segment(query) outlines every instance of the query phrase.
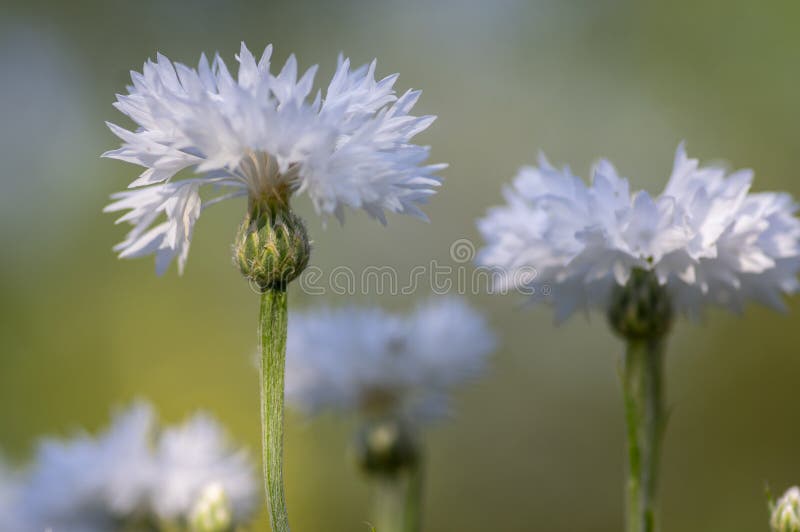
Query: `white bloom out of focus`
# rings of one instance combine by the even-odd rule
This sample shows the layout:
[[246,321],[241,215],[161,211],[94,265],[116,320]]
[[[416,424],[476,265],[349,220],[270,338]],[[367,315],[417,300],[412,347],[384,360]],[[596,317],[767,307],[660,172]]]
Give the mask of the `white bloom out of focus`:
[[[67,440],[45,439],[39,445],[32,464],[16,475],[13,489],[4,497],[0,486],[0,505],[9,500],[11,504],[0,506],[0,510],[11,509],[0,517],[1,530],[52,530],[60,532],[102,532],[162,519],[181,524],[189,523],[191,509],[202,496],[204,488],[216,481],[238,512],[233,516],[235,523],[244,523],[254,509],[257,493],[253,468],[244,452],[231,450],[221,428],[205,416],[199,415],[182,427],[166,429],[160,434],[152,406],[139,402],[115,417],[110,427],[95,437],[84,433]],[[161,495],[171,498],[169,515],[164,514],[162,506],[154,504]],[[176,493],[193,499],[179,506]],[[187,466],[197,470],[186,471]]]
[[[797,292],[800,266],[800,222],[795,216],[797,205],[788,193],[750,193],[753,173],[747,169],[728,174],[724,168],[715,166],[701,167],[696,159],[689,159],[682,144],[677,149],[672,174],[663,192],[655,198],[643,190],[631,194],[627,180],[619,176],[610,162],[602,160],[594,167],[590,186],[572,174],[568,168],[556,169],[541,155],[538,167],[524,167],[504,192],[506,204],[491,209],[477,224],[487,244],[476,257],[479,264],[499,271],[497,289],[524,288],[528,291],[547,286],[559,322],[577,310],[593,308],[607,310],[613,286],[626,284],[634,268],[652,272],[667,289],[675,309],[691,316],[699,316],[707,305],[719,305],[738,312],[749,299],[777,308],[783,308],[782,295]],[[536,277],[514,275],[522,268],[536,268]]]
[[159,439],[155,454],[157,478],[150,493],[150,502],[156,513],[162,519],[173,520],[189,516],[209,485],[216,485],[221,488],[232,506],[234,522],[243,522],[255,510],[257,486],[248,454],[244,450],[231,447],[223,429],[214,419],[199,413],[182,425],[165,429]]
[[773,532],[800,532],[800,488],[796,487],[792,487],[779,499],[773,507],[770,524]]
[[344,307],[337,309],[321,309],[293,314],[289,324],[287,347],[286,393],[288,402],[311,415],[325,409],[370,412],[397,411],[424,419],[439,416],[446,412],[448,390],[459,383],[477,376],[483,371],[487,357],[495,347],[495,339],[483,316],[459,299],[443,298],[429,301],[409,315],[393,314],[379,308]]
[[145,497],[153,479],[152,461],[149,446],[155,430],[155,417],[151,406],[138,402],[127,411],[117,415],[109,428],[97,437],[80,434],[68,440],[44,439],[39,445],[32,464],[22,480],[17,506],[18,521],[28,530],[62,530],[70,532],[99,531],[113,529],[113,524],[118,517],[134,515],[144,511]]
[[[210,64],[203,54],[196,70],[162,56],[145,64],[142,73],[133,72],[127,95],[118,95],[115,107],[137,123],[134,132],[109,123],[111,130],[123,140],[122,147],[103,155],[146,167],[128,191],[116,193],[106,211],[128,211],[118,221],[134,225],[127,238],[114,249],[124,258],[155,254],[158,273],[162,273],[176,256],[180,272],[184,267],[195,222],[205,208],[221,200],[246,196],[253,204],[277,199],[283,203],[293,193],[307,193],[319,213],[343,219],[345,206],[362,210],[385,223],[384,211],[424,216],[417,206],[425,202],[441,182],[434,174],[446,166],[425,164],[430,148],[414,144],[411,139],[430,125],[436,117],[410,114],[421,92],[410,90],[397,97],[393,88],[397,74],[375,80],[376,62],[352,69],[349,59],[339,58],[337,69],[325,91],[312,94],[316,65],[298,77],[297,61],[292,54],[276,76],[270,69],[272,46],[268,46],[258,61],[243,43],[237,57],[239,74],[234,77],[218,54]],[[176,174],[189,168],[198,176],[175,180]],[[211,191],[211,197],[201,198],[201,189]]]

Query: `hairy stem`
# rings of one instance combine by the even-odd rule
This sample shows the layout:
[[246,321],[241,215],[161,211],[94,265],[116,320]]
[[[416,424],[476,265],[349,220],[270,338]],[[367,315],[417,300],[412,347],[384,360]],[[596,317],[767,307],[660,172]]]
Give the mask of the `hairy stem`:
[[288,314],[287,309],[287,296],[285,288],[270,288],[261,295],[260,318],[261,364],[261,411],[263,471],[271,529],[275,532],[286,532],[290,531],[284,493],[283,466],[284,379]]
[[662,375],[663,340],[629,340],[623,363],[622,373],[627,431],[628,463],[627,498],[627,532],[654,532],[656,528],[657,486],[658,482],[660,448],[666,422],[663,404]]

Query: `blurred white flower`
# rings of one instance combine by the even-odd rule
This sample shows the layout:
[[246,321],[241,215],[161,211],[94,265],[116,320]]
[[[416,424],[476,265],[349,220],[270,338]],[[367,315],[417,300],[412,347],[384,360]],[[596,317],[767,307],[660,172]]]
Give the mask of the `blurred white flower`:
[[155,458],[157,474],[150,495],[150,501],[158,516],[165,520],[190,519],[193,510],[209,485],[215,484],[221,488],[231,505],[234,521],[238,523],[245,521],[255,508],[257,500],[257,485],[252,464],[246,450],[232,448],[222,427],[213,419],[203,414],[198,414],[182,425],[165,429],[159,438]]
[[[600,161],[594,168],[591,186],[571,174],[569,168],[554,169],[542,155],[538,167],[522,168],[511,186],[504,188],[505,205],[493,208],[477,224],[487,244],[477,257],[478,264],[502,271],[496,289],[550,287],[558,321],[568,318],[575,310],[595,307],[606,310],[613,285],[625,285],[634,267],[650,271],[667,287],[676,310],[692,316],[700,315],[706,305],[720,305],[738,312],[749,299],[782,309],[781,293],[794,293],[798,288],[797,274],[800,269],[800,222],[794,215],[797,207],[790,195],[782,193],[749,193],[753,173],[747,169],[727,175],[723,167],[700,167],[697,160],[688,158],[682,144],[677,149],[672,174],[663,193],[653,199],[645,190],[630,194],[628,181],[620,177],[609,161]],[[514,275],[522,268],[538,270],[536,277]]]
[[[127,95],[118,95],[115,107],[138,124],[134,132],[109,123],[111,130],[123,140],[122,147],[103,155],[147,168],[130,186],[131,190],[115,194],[106,211],[131,210],[117,221],[133,224],[134,228],[116,248],[124,258],[156,253],[157,270],[162,273],[177,255],[179,271],[184,267],[194,224],[204,208],[223,199],[245,196],[256,202],[288,192],[307,192],[319,213],[343,219],[345,206],[361,209],[385,223],[384,211],[424,216],[417,205],[425,202],[441,181],[434,174],[446,165],[424,165],[430,149],[411,143],[411,139],[434,121],[434,116],[415,117],[410,113],[421,92],[408,91],[398,98],[393,89],[397,74],[375,81],[376,62],[351,70],[349,59],[339,58],[337,69],[324,94],[319,91],[311,98],[316,65],[298,78],[296,58],[291,55],[277,76],[270,72],[271,45],[266,48],[259,62],[242,43],[237,78],[233,77],[218,54],[210,65],[203,54],[196,70],[158,55],[155,62],[147,61],[141,74],[134,72]],[[185,169],[193,169],[200,177],[172,181],[173,176]],[[211,199],[201,200],[200,189],[204,185],[220,193]]]
[[402,411],[421,418],[436,417],[446,412],[447,402],[446,392],[456,384],[480,374],[484,368],[486,359],[495,346],[495,339],[484,318],[459,298],[432,299],[409,315],[392,314],[379,308],[346,307],[338,309],[322,309],[293,314],[289,322],[286,383],[287,400],[303,411],[313,413],[326,409],[374,411],[389,410]]
[[152,480],[152,463],[150,443],[155,427],[155,418],[151,407],[144,403],[137,403],[127,411],[116,416],[110,428],[96,438],[83,433],[68,440],[45,439],[39,444],[32,466],[25,476],[18,499],[17,515],[25,530],[44,530],[50,528],[64,532],[103,531],[113,529],[113,523],[121,516],[134,515],[144,510],[145,496]]
[[229,451],[221,429],[214,421],[203,415],[197,416],[181,427],[165,429],[159,436],[154,411],[148,403],[139,402],[115,417],[110,427],[95,437],[82,433],[67,440],[45,439],[39,445],[32,464],[13,479],[13,484],[5,483],[6,471],[0,468],[0,530],[38,531],[51,529],[58,532],[106,532],[143,522],[155,522],[160,519],[186,524],[190,518],[190,512],[208,485],[217,481],[233,505],[235,522],[243,523],[254,509],[257,496],[253,468],[244,452]]

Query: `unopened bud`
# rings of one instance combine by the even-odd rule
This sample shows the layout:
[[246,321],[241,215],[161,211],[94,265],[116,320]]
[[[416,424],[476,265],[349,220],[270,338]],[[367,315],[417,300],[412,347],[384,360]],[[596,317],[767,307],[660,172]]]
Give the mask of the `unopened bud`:
[[195,504],[190,515],[190,524],[192,532],[227,532],[232,529],[232,512],[229,500],[225,493],[224,489],[219,483],[212,483],[205,487],[201,493],[200,497]]
[[310,244],[303,221],[288,208],[274,208],[251,206],[237,234],[234,252],[235,261],[243,275],[263,292],[269,289],[285,289],[286,285],[300,275],[307,266],[310,256]]
[[771,527],[773,532],[800,532],[800,488],[794,487],[788,490],[777,502],[772,508]]
[[671,326],[673,315],[672,303],[665,286],[661,285],[655,275],[651,272],[640,269],[634,269],[626,285],[622,286],[615,286],[612,293],[608,316],[612,328],[619,334],[629,340],[654,340],[663,337],[669,330]]

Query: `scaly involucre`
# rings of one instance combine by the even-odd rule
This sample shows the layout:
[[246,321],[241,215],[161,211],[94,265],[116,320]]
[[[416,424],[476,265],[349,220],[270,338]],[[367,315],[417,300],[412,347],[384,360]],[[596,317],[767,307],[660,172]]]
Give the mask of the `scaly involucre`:
[[460,299],[442,298],[429,301],[409,315],[393,314],[379,308],[346,307],[337,309],[326,308],[294,314],[289,323],[286,387],[287,399],[293,405],[310,414],[327,409],[346,411],[389,409],[424,420],[438,417],[447,412],[447,391],[454,386],[482,373],[487,357],[495,347],[495,338],[483,316]]
[[[352,70],[349,59],[339,58],[337,69],[324,94],[320,90],[311,98],[316,65],[299,77],[296,58],[291,55],[277,76],[270,72],[271,45],[267,47],[258,63],[243,43],[237,58],[240,67],[235,79],[217,54],[211,65],[203,54],[196,70],[158,55],[156,60],[145,63],[142,73],[131,72],[132,82],[127,95],[118,95],[115,107],[134,121],[138,127],[134,132],[109,123],[109,127],[123,142],[122,147],[103,155],[147,168],[130,186],[131,190],[115,194],[106,211],[130,210],[117,222],[128,222],[135,227],[115,249],[124,258],[155,254],[158,273],[163,272],[175,256],[182,272],[195,223],[204,208],[226,198],[248,196],[256,201],[282,187],[309,195],[318,213],[343,219],[345,206],[362,210],[385,223],[384,211],[424,216],[417,206],[425,202],[441,182],[434,174],[446,165],[425,165],[430,148],[413,144],[410,139],[430,125],[436,117],[410,115],[421,92],[410,90],[398,97],[393,88],[397,74],[375,81],[376,61]],[[177,172],[192,168],[199,177],[174,180]],[[201,200],[200,189],[207,185],[218,195]]]
[[[721,166],[700,167],[697,160],[688,158],[682,143],[677,149],[672,174],[664,191],[655,199],[643,190],[631,195],[628,183],[607,160],[600,161],[594,168],[590,186],[571,174],[569,168],[556,169],[541,155],[538,167],[522,168],[511,185],[503,190],[507,204],[493,208],[477,224],[487,244],[478,255],[478,264],[495,270],[496,289],[523,288],[541,294],[544,287],[552,291],[548,298],[555,305],[557,321],[565,320],[577,309],[597,308],[606,311],[613,285],[625,285],[634,267],[650,271],[667,287],[676,310],[697,317],[707,305],[720,305],[738,312],[749,299],[777,308],[783,308],[782,294],[798,290],[797,274],[800,269],[800,223],[794,214],[798,206],[787,193],[749,193],[753,175],[749,169],[728,174]],[[523,268],[536,270],[536,276],[515,274]]]

